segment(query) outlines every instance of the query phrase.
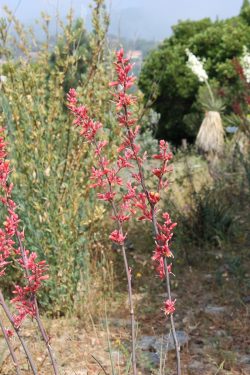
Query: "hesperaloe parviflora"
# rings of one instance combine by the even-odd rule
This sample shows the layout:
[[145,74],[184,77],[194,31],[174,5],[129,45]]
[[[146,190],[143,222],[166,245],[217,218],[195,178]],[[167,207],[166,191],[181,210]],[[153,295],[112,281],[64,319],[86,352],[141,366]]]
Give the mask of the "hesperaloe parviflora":
[[1,327],[16,369],[16,374],[20,373],[19,367],[13,351],[9,339],[16,333],[21,343],[32,371],[34,375],[38,374],[36,367],[29,351],[20,333],[20,329],[25,318],[29,316],[37,322],[40,333],[46,345],[53,370],[54,375],[58,375],[58,370],[50,344],[48,336],[41,320],[37,300],[37,291],[42,287],[42,282],[48,278],[47,271],[48,268],[45,261],[38,261],[36,252],[30,252],[24,245],[24,231],[20,231],[19,226],[20,219],[17,213],[17,206],[12,197],[13,184],[8,181],[11,173],[10,163],[7,159],[7,144],[5,140],[5,132],[3,128],[0,129],[0,201],[6,213],[5,220],[3,226],[0,230],[0,277],[4,277],[8,271],[8,267],[13,263],[20,268],[23,276],[21,281],[22,285],[16,284],[13,292],[15,296],[11,301],[17,311],[13,316],[6,303],[1,290],[0,291],[0,304],[12,328]]
[[[176,223],[172,223],[170,216],[166,211],[162,213],[159,208],[160,192],[168,187],[168,182],[165,176],[172,169],[167,165],[172,158],[172,154],[168,149],[168,144],[162,139],[159,144],[159,153],[151,157],[159,162],[159,166],[151,168],[151,176],[157,179],[157,187],[155,191],[150,191],[147,186],[145,178],[144,167],[147,160],[147,154],[141,155],[139,145],[136,141],[136,137],[140,130],[132,111],[133,106],[137,98],[129,92],[136,78],[131,74],[132,66],[129,58],[125,58],[123,48],[116,53],[115,67],[117,80],[109,84],[116,89],[113,95],[117,113],[117,121],[124,131],[122,142],[117,149],[117,158],[113,164],[105,155],[104,149],[109,143],[102,138],[103,134],[102,130],[103,126],[100,122],[94,120],[89,117],[87,108],[83,105],[78,105],[77,94],[75,90],[71,89],[68,95],[68,107],[75,117],[73,125],[78,128],[80,136],[92,146],[95,156],[95,165],[92,169],[92,173],[90,178],[93,182],[91,186],[102,190],[97,195],[100,200],[108,202],[112,208],[112,218],[116,224],[116,229],[109,235],[112,241],[121,246],[127,278],[130,309],[132,337],[132,360],[133,374],[137,375],[135,324],[131,282],[132,273],[128,263],[125,245],[126,234],[124,228],[124,223],[137,216],[138,220],[146,220],[151,222],[154,230],[155,248],[153,256],[157,272],[161,279],[165,279],[168,298],[164,304],[164,311],[166,315],[170,316],[171,328],[176,351],[177,365],[177,375],[181,374],[179,346],[176,335],[173,314],[175,310],[175,300],[171,299],[170,278],[172,264],[167,263],[169,258],[174,256],[170,248],[170,243]],[[130,171],[130,179],[125,182],[120,172],[125,169]]]

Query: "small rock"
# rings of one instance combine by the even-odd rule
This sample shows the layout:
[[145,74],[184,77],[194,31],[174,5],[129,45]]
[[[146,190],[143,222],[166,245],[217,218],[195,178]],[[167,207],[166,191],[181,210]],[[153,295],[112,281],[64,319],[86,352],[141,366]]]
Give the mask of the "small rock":
[[160,357],[158,353],[154,352],[148,352],[146,351],[141,353],[139,363],[140,361],[140,366],[146,369],[147,368],[158,367],[160,363]]
[[205,307],[204,312],[209,315],[218,315],[226,312],[226,308],[222,306],[213,306],[209,305]]
[[250,355],[244,355],[240,357],[239,360],[239,364],[246,364],[246,365],[250,364]]
[[208,281],[212,281],[213,279],[213,275],[211,274],[205,274],[204,277],[205,280]]
[[[138,343],[138,346],[141,350],[154,352],[161,353],[161,351],[170,351],[175,349],[174,343],[172,335],[164,335],[163,337],[155,336],[142,336]],[[190,339],[188,335],[183,331],[176,331],[177,340],[178,340],[180,346],[187,344]]]
[[215,335],[215,336],[220,337],[226,337],[226,335],[227,335],[225,330],[216,330]]
[[191,375],[197,375],[202,374],[202,372],[204,368],[204,364],[201,362],[194,360],[191,364],[190,363],[188,367],[189,373]]
[[201,356],[205,353],[204,352],[203,348],[202,348],[198,346],[192,345],[193,346],[189,348],[193,355],[200,356]]
[[157,340],[156,336],[142,336],[138,343],[137,344],[138,348],[142,350],[143,351],[156,351],[155,346],[155,341]]
[[243,297],[242,301],[243,299],[243,302],[247,304],[248,303],[250,303],[250,296],[245,296],[247,297]]

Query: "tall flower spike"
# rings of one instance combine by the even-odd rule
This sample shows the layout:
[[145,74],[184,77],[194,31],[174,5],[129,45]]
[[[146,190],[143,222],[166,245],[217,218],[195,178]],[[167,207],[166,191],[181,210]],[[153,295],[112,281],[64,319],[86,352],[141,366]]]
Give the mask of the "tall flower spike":
[[200,82],[204,82],[208,80],[208,76],[203,66],[203,62],[197,57],[188,49],[185,50],[188,58],[187,65],[197,77]]
[[[167,180],[163,178],[166,173],[172,171],[167,166],[168,161],[172,158],[172,154],[167,151],[168,147],[167,143],[163,140],[160,141],[160,153],[154,157],[161,161],[161,166],[153,169],[152,174],[158,178],[158,187],[156,192],[149,191],[146,185],[144,173],[144,164],[145,158],[140,156],[140,148],[136,141],[136,134],[130,126],[136,123],[132,116],[132,104],[136,101],[127,91],[133,78],[130,73],[131,69],[131,65],[128,58],[124,58],[123,50],[117,51],[117,60],[115,64],[117,75],[117,81],[111,85],[117,86],[117,90],[114,95],[116,106],[118,113],[117,118],[120,125],[126,131],[125,140],[118,150],[124,153],[127,159],[133,161],[138,171],[131,173],[138,191],[140,190],[133,199],[133,206],[141,211],[141,215],[138,220],[147,220],[151,221],[153,226],[157,248],[156,268],[161,277],[165,277],[166,281],[167,292],[169,297],[165,306],[165,311],[166,315],[170,315],[170,319],[177,360],[177,375],[181,374],[179,346],[175,330],[173,314],[175,310],[174,305],[175,301],[172,301],[171,296],[170,278],[171,268],[167,262],[167,257],[173,255],[169,249],[169,242],[172,236],[172,230],[175,225],[171,221],[168,214],[163,215],[164,223],[159,225],[157,215],[158,211],[157,206],[160,199],[160,190],[168,186]],[[193,66],[194,72],[199,73],[199,79],[207,82],[207,76],[205,71],[202,66],[201,62],[190,55],[193,61]]]
[[[88,117],[88,112],[86,108],[77,104],[77,96],[75,90],[71,89],[68,95],[68,107],[75,117],[74,126],[80,129],[80,135],[91,144],[96,155],[94,167],[90,178],[93,182],[92,187],[101,189],[101,193],[97,193],[99,199],[109,202],[113,210],[112,219],[117,223],[117,228],[111,233],[109,238],[117,244],[121,245],[127,277],[130,305],[132,340],[132,362],[133,374],[137,375],[135,349],[135,327],[131,283],[131,270],[128,265],[124,243],[126,237],[123,227],[123,223],[129,220],[134,215],[140,220],[147,220],[153,224],[156,246],[154,257],[158,274],[166,279],[170,303],[165,303],[165,314],[170,316],[170,321],[176,349],[176,354],[178,359],[177,372],[180,375],[180,365],[178,344],[174,326],[173,314],[175,310],[174,303],[171,299],[169,276],[171,272],[171,265],[167,265],[167,257],[173,256],[169,248],[174,224],[167,213],[163,214],[161,220],[162,224],[158,222],[157,216],[161,190],[167,187],[167,182],[165,175],[172,170],[167,165],[172,156],[168,149],[168,145],[164,140],[160,141],[158,154],[153,157],[160,162],[160,166],[153,169],[152,173],[157,179],[158,188],[154,191],[149,191],[146,186],[144,174],[144,164],[147,158],[140,153],[140,145],[136,143],[136,137],[141,128],[137,125],[137,119],[133,117],[133,104],[137,101],[129,90],[134,83],[135,77],[131,74],[132,66],[129,59],[125,57],[123,49],[116,52],[115,68],[116,72],[116,80],[110,83],[110,87],[115,89],[113,95],[117,113],[117,120],[124,133],[122,141],[117,150],[117,159],[114,166],[103,154],[103,141],[99,139],[101,132],[92,132],[95,122]],[[126,184],[117,174],[124,168],[128,169],[126,175],[130,176]]]
[[250,53],[245,45],[243,49],[243,54],[240,60],[240,62],[242,66],[244,75],[247,82],[248,83],[250,84]]

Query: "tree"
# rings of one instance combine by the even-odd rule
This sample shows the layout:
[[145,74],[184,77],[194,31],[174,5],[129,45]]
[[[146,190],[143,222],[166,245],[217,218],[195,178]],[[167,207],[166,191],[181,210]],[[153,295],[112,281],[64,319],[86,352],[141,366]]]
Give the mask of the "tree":
[[[205,60],[205,65],[212,87],[217,88],[218,94],[224,97],[226,108],[226,113],[232,112],[233,104],[237,94],[237,86],[240,81],[232,60],[242,55],[244,45],[250,48],[250,25],[242,14],[227,20],[217,20],[213,22],[208,18],[197,21],[182,21],[173,27],[173,35],[151,52],[145,62],[140,75],[139,86],[144,93],[146,103],[150,102],[153,109],[161,115],[157,133],[157,137],[164,137],[177,144],[185,137],[190,141],[194,140],[201,122],[202,116],[201,108],[198,101],[199,82],[186,65],[186,47],[196,55]],[[243,8],[248,10],[248,3]]]
[[241,8],[240,15],[250,26],[250,5],[249,0],[244,0],[243,3],[242,7]]

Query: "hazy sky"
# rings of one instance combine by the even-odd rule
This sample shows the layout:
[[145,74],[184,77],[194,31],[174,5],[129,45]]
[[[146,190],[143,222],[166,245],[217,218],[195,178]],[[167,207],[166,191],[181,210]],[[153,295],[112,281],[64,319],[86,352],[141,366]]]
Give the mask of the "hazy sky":
[[[199,19],[204,17],[219,18],[227,18],[238,14],[243,0],[106,0],[107,5],[111,10],[111,23],[110,32],[133,38],[137,38],[141,37],[151,39],[160,40],[169,35],[171,31],[171,26],[181,19]],[[12,10],[16,9],[16,14],[21,21],[31,23],[39,17],[40,12],[44,10],[51,14],[52,16],[56,14],[56,8],[64,18],[71,4],[76,15],[80,15],[87,19],[89,18],[90,11],[88,6],[92,0],[0,0],[0,8],[6,4]],[[4,15],[1,8],[0,15]]]

